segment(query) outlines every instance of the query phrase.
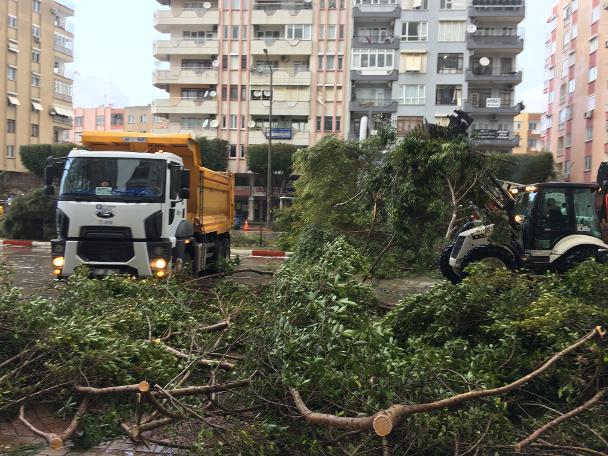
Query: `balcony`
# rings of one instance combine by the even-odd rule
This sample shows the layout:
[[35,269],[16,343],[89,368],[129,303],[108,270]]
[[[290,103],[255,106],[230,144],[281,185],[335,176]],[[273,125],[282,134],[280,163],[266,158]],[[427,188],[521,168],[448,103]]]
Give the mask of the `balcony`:
[[467,70],[465,76],[465,81],[476,84],[482,85],[504,84],[517,85],[521,83],[523,77],[521,71],[499,74],[501,73],[482,72]]
[[351,70],[351,81],[367,81],[371,82],[380,81],[396,81],[398,78],[398,70],[394,69],[388,69],[384,70]]
[[159,70],[154,73],[153,80],[154,85],[160,88],[165,88],[171,84],[182,84],[186,85],[207,84],[218,84],[218,70],[214,67],[199,67],[197,68],[184,68],[175,71],[171,70]]
[[474,35],[470,35],[467,39],[467,47],[471,50],[482,50],[490,52],[494,51],[499,52],[508,52],[517,54],[523,51],[524,45],[524,40],[522,37],[515,35],[495,36]]
[[[291,116],[296,116],[301,117],[310,115],[310,101],[279,101],[275,100],[273,103],[273,115],[282,116],[280,115]],[[250,100],[250,109],[249,111],[250,115],[269,115],[269,106],[270,102],[266,100]]]
[[468,9],[468,13],[469,17],[484,21],[486,19],[494,21],[498,20],[502,22],[506,21],[521,22],[525,17],[525,4],[524,0],[511,0],[507,2],[503,0],[473,0]]
[[512,131],[503,130],[479,129],[472,132],[471,138],[474,145],[479,146],[506,148],[518,147],[520,139],[518,135],[513,135]]
[[206,98],[172,98],[168,99],[161,99],[155,100],[152,104],[152,113],[164,115],[169,114],[206,114],[215,115],[217,112],[217,100]]
[[389,98],[385,99],[377,99],[371,98],[369,99],[355,99],[351,101],[350,106],[350,111],[354,112],[371,113],[388,112],[392,113],[397,112],[398,105],[397,101]]
[[155,11],[154,26],[160,33],[169,33],[177,27],[196,26],[203,24],[215,25],[219,24],[219,11],[217,7],[217,3],[213,3],[209,2],[210,8],[198,8],[194,9],[174,8],[170,10]]
[[271,55],[283,56],[284,55],[303,55],[308,56],[312,54],[312,40],[289,40],[283,38],[279,39],[252,40],[251,45],[251,55],[264,55],[264,49],[268,49],[268,53]]
[[205,136],[203,137],[213,138],[217,137],[217,127],[211,127],[210,124],[212,119],[200,119],[200,124],[185,126],[178,122],[173,121],[169,122],[167,128],[162,128],[162,133],[173,134],[190,134],[195,137]]
[[[294,68],[296,67],[286,68],[281,67],[273,70],[273,85],[311,85],[312,75],[310,70],[306,68]],[[262,65],[251,68],[250,83],[252,85],[270,85],[270,71]]]
[[178,39],[174,40],[159,40],[154,43],[154,50],[153,48],[154,57],[160,60],[168,61],[171,55],[196,56],[200,57],[202,55],[217,55],[219,52],[219,43],[217,39]]
[[304,24],[313,22],[312,2],[292,2],[258,1],[253,4],[252,19],[253,24],[275,25],[296,24]]
[[352,48],[363,48],[386,49],[400,49],[400,41],[399,37],[387,37],[381,38],[365,36],[354,36],[352,42]]
[[401,18],[401,7],[396,1],[390,0],[374,0],[374,3],[370,0],[356,0],[353,7],[353,17],[358,18],[372,19],[377,18]]
[[73,55],[73,49],[68,48],[60,45],[58,44],[54,44],[54,47],[55,51],[56,51],[67,56],[72,57]]
[[473,102],[469,101],[464,102],[463,110],[468,113],[473,114],[475,114],[492,115],[490,114],[499,115],[517,116],[524,109],[524,105],[521,102],[514,105],[505,102],[499,98],[489,98]]

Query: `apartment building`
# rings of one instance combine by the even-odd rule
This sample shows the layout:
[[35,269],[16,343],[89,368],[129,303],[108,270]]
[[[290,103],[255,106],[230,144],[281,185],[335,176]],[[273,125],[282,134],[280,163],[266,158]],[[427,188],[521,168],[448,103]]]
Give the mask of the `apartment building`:
[[168,127],[168,123],[165,118],[153,115],[151,109],[151,105],[143,106],[134,106],[121,108],[117,108],[111,105],[88,108],[84,108],[78,107],[74,108],[74,118],[73,127],[69,132],[68,137],[70,142],[81,143],[82,131],[112,131],[143,132],[143,133],[155,131],[162,132],[166,131]]
[[[524,0],[218,0],[197,1],[157,0],[166,7],[156,13],[155,28],[169,37],[154,44],[154,56],[166,66],[154,73],[154,85],[169,92],[169,99],[154,101],[152,113],[168,118],[169,131],[223,139],[230,142],[230,170],[237,175],[237,212],[247,213],[250,220],[264,214],[265,196],[262,176],[257,177],[247,171],[246,156],[248,145],[266,143],[269,138],[303,147],[313,144],[327,133],[347,139],[356,139],[368,123],[367,134],[374,130],[374,119],[380,117],[395,124],[400,135],[427,121],[445,123],[456,108],[465,109],[475,117],[474,133],[478,144],[488,149],[506,151],[517,145],[512,129],[513,119],[523,107],[514,101],[514,88],[521,80],[521,72],[516,71],[516,56],[523,48],[523,40],[518,33],[518,25],[525,15]],[[272,75],[272,127],[268,122],[271,95],[270,81]]]
[[52,143],[66,141],[72,122],[72,80],[66,76],[65,65],[73,61],[73,26],[69,21],[74,13],[74,5],[64,0],[5,0],[0,3],[0,15],[3,19],[0,28],[0,42],[4,43],[0,49],[0,61],[4,63],[4,77],[0,78],[0,91],[5,95],[5,102],[0,104],[0,170],[4,182],[20,178],[19,173],[27,172],[20,159],[19,150],[21,145]]
[[519,139],[519,144],[513,150],[513,154],[532,154],[542,152],[544,151],[543,132],[542,134],[541,124],[543,113],[533,113],[523,112],[515,117],[513,130],[515,137]]
[[591,182],[595,180],[597,171],[601,162],[606,160],[607,144],[605,107],[608,102],[608,93],[605,88],[608,77],[608,69],[605,64],[608,58],[608,37],[605,30],[608,25],[608,15],[605,2],[598,0],[561,0],[556,4],[548,21],[551,25],[551,30],[546,43],[546,76],[545,89],[548,105],[544,117],[545,139],[547,149],[551,151],[566,180],[582,182]]

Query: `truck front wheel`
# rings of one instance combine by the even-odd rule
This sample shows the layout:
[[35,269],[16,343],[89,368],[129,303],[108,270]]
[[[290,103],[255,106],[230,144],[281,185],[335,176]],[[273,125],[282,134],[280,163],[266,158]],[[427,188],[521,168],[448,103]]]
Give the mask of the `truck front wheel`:
[[504,268],[512,270],[516,268],[516,261],[512,254],[505,249],[494,245],[486,245],[476,247],[470,250],[464,257],[461,264],[463,275],[466,275],[465,271],[468,266],[474,263],[480,262],[496,269]]

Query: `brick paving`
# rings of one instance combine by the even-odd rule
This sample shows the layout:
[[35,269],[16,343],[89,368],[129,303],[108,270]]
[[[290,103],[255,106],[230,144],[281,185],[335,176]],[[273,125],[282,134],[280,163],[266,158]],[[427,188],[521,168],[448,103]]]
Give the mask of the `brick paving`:
[[[32,449],[25,454],[32,456],[128,456],[177,455],[178,451],[173,449],[156,445],[134,445],[128,438],[118,438],[111,442],[107,442],[87,450],[77,450],[72,448],[71,442],[67,441],[65,447],[59,450],[53,450],[49,448],[45,440],[32,433],[25,425],[16,418],[9,422],[0,422],[0,455],[9,455],[18,450]],[[25,411],[27,419],[38,428],[44,431],[59,433],[67,426],[67,422],[53,416],[43,409],[39,408]]]

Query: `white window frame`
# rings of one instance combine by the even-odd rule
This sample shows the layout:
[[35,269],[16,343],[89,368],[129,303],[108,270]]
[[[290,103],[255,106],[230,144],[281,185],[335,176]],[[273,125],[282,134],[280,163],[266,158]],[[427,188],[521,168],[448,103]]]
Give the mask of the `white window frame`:
[[597,70],[597,66],[596,66],[589,68],[589,75],[588,82],[594,82],[596,79],[597,81],[597,75],[598,71]]
[[40,26],[34,24],[33,26],[32,24],[32,36],[36,38],[40,39],[41,34],[41,30]]
[[599,38],[596,36],[589,40],[590,44],[589,45],[589,54],[591,54],[597,51],[599,46]]
[[[424,42],[428,41],[428,22],[424,21],[403,21],[401,28],[401,41],[410,42]],[[415,24],[419,24],[419,35],[410,35],[410,24]],[[404,33],[404,28],[406,29],[406,33]]]
[[238,129],[238,116],[234,114],[231,114],[230,117],[230,128],[231,130],[235,130]]
[[464,0],[440,0],[440,9],[443,10],[464,10],[466,6]]
[[576,87],[576,80],[574,79],[570,80],[569,79],[568,86],[568,93],[570,94],[574,92]]
[[40,75],[36,74],[32,74],[31,77],[31,83],[32,87],[40,87],[41,79]]
[[586,108],[587,111],[591,111],[595,109],[596,105],[596,100],[595,95],[590,95],[592,96],[587,97]]
[[14,159],[15,157],[15,146],[13,145],[7,145],[6,148],[6,158],[9,159]]
[[17,77],[17,67],[9,65],[7,67],[7,79],[13,81],[15,81]]
[[[370,49],[356,48],[352,50],[352,70],[395,70],[395,52],[391,49]],[[379,56],[383,56],[384,62],[383,66],[378,65]],[[365,67],[362,63],[365,56],[368,63]],[[370,64],[375,60],[375,66]]]
[[17,28],[17,17],[9,14],[8,17],[8,22],[7,22],[9,27],[15,29]]
[[[443,42],[465,42],[466,21],[458,20],[449,20],[447,21],[439,21],[438,32],[438,41]],[[449,23],[450,27],[446,27]]]
[[[405,84],[399,86],[399,104],[406,105],[424,105],[426,102],[426,86],[423,84]],[[417,96],[408,96],[407,92],[408,88],[414,88],[417,93]]]
[[40,13],[41,9],[41,1],[39,0],[32,0],[32,6],[33,12]]
[[[287,24],[285,27],[285,40],[311,40],[311,24]],[[297,37],[297,34],[301,34],[302,37]]]
[[591,22],[592,25],[600,19],[601,8],[601,5],[598,5],[592,9]]

